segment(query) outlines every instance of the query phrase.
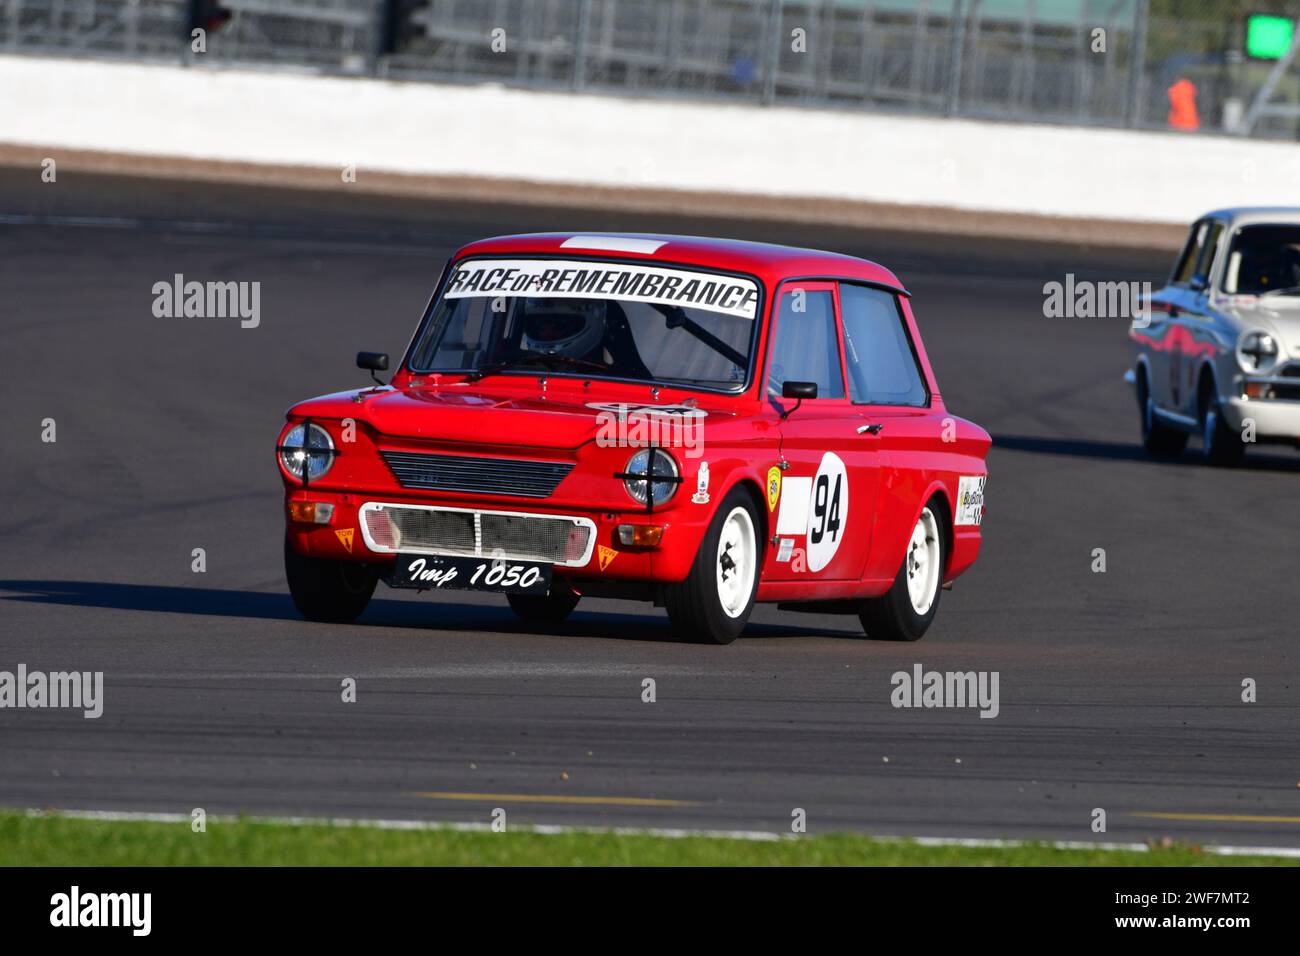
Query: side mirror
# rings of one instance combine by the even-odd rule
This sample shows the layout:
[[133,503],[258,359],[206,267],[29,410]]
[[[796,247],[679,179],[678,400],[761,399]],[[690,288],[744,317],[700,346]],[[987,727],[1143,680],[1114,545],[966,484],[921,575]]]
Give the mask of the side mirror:
[[817,398],[817,386],[816,382],[796,381],[784,381],[782,388],[782,398],[798,400],[794,407],[788,410],[783,410],[781,417],[786,418],[800,407],[803,400]]
[[389,357],[388,353],[366,352],[358,352],[356,356],[356,364],[358,368],[369,370],[374,381],[380,385],[384,384],[374,372],[389,370]]

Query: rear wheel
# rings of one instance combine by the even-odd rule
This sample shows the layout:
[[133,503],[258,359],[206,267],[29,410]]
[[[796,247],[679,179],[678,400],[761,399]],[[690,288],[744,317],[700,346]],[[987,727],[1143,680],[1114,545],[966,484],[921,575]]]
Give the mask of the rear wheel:
[[729,644],[742,632],[752,611],[757,587],[761,553],[757,532],[759,525],[757,513],[750,496],[740,487],[727,495],[715,514],[685,581],[666,587],[665,602],[672,624],[685,637],[702,643]]
[[564,585],[555,585],[546,596],[523,594],[507,594],[507,600],[512,610],[518,617],[527,622],[539,624],[555,624],[567,619],[580,600],[580,595]]
[[300,613],[308,620],[341,623],[352,622],[365,610],[372,596],[379,577],[378,570],[369,565],[357,562],[305,557],[296,553],[286,537],[284,548],[285,572],[291,596]]
[[941,591],[944,563],[944,529],[942,520],[928,504],[923,510],[913,530],[901,568],[891,588],[883,595],[863,601],[859,616],[866,635],[871,639],[901,641],[917,641],[923,636],[936,615]]
[[1139,371],[1137,395],[1141,417],[1141,434],[1144,448],[1151,456],[1161,458],[1177,457],[1184,451],[1189,437],[1186,433],[1165,424],[1158,417],[1146,378],[1145,370]]

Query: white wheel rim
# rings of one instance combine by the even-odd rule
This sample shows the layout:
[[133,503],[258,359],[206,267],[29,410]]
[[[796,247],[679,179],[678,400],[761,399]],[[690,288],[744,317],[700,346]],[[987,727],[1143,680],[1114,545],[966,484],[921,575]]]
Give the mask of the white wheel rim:
[[731,618],[740,617],[748,604],[756,571],[756,547],[753,523],[745,507],[735,507],[724,522],[718,544],[715,568],[718,596],[723,611]]
[[919,518],[909,542],[904,567],[906,573],[909,597],[914,611],[919,615],[926,615],[933,604],[939,583],[941,557],[938,524],[930,509],[925,508]]

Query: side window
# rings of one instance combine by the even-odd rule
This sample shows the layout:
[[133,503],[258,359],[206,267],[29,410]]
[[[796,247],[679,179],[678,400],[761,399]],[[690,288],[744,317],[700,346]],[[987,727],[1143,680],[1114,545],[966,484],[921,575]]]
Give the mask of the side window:
[[1174,284],[1184,284],[1190,281],[1194,274],[1204,243],[1208,224],[1202,221],[1195,224],[1192,228],[1171,280]]
[[1204,243],[1204,247],[1194,274],[1195,278],[1201,280],[1202,286],[1208,285],[1209,277],[1224,229],[1224,223],[1216,221],[1208,223]]
[[883,290],[846,284],[840,284],[840,298],[851,399],[855,403],[924,406],[928,399],[927,391],[908,337],[902,313],[894,295]]
[[817,383],[819,398],[844,398],[844,389],[836,331],[832,293],[828,290],[811,291],[787,287],[781,296],[770,354],[768,389],[770,396],[779,397],[785,381],[807,381]]

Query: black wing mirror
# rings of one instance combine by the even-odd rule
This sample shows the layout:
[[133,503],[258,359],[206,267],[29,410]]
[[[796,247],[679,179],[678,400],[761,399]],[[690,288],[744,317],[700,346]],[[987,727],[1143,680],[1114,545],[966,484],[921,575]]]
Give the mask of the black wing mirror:
[[379,385],[385,385],[374,372],[381,371],[387,371],[389,367],[389,357],[388,353],[366,352],[358,352],[356,358],[357,367],[371,372],[372,379]]
[[782,411],[782,418],[786,418],[800,407],[804,399],[815,399],[817,395],[817,386],[816,382],[798,381],[784,381],[782,388],[782,398],[797,400],[795,406],[787,411]]

